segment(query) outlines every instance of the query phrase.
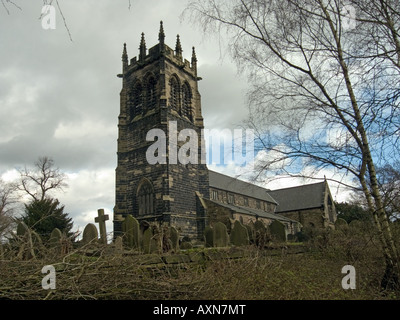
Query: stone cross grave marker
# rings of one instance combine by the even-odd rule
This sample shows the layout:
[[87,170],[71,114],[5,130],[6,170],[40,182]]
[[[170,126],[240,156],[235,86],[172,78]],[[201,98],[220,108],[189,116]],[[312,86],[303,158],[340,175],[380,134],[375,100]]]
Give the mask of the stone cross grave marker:
[[107,244],[106,222],[108,219],[109,221],[109,215],[105,215],[104,213],[104,209],[98,209],[98,217],[95,218],[95,222],[98,223],[99,223],[100,235],[100,239],[101,243],[106,244]]

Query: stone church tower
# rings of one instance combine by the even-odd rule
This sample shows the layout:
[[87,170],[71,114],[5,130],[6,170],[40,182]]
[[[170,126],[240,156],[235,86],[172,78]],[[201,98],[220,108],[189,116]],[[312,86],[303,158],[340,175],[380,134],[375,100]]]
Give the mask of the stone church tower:
[[[147,50],[143,32],[140,44],[138,57],[129,60],[125,43],[122,58],[122,74],[118,75],[122,80],[122,89],[120,95],[120,113],[118,119],[118,161],[116,171],[116,201],[114,209],[114,237],[122,231],[122,221],[129,213],[139,220],[170,225],[180,229],[180,234],[195,238],[202,237],[205,224],[204,208],[200,204],[199,197],[209,197],[209,182],[207,166],[201,161],[203,119],[201,109],[201,99],[198,89],[197,60],[194,48],[192,53],[191,62],[183,59],[181,43],[178,34],[174,50],[165,44],[165,35],[161,21],[159,35],[159,43]],[[170,159],[176,156],[176,149],[185,143],[171,137],[171,133],[179,132],[184,129],[192,129],[197,133],[198,141],[197,164],[171,163]],[[160,129],[165,133],[166,147],[165,162],[150,164],[145,154],[154,141],[146,141],[147,133],[152,129]]]

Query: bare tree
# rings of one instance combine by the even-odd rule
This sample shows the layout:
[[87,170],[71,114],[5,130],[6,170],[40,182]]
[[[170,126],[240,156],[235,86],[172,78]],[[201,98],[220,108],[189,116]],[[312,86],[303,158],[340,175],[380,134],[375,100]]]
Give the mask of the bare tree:
[[61,172],[59,168],[55,167],[54,160],[45,156],[46,157],[41,157],[35,162],[33,170],[26,167],[22,170],[19,171],[20,175],[20,181],[18,189],[24,192],[36,201],[41,201],[48,197],[50,192],[59,191],[63,191],[68,186],[66,182],[67,176]]
[[13,218],[15,207],[18,201],[18,196],[16,192],[17,190],[17,185],[13,183],[9,182],[5,182],[0,178],[0,240],[7,237],[10,233],[13,227]]
[[225,30],[229,38],[229,49],[240,70],[248,72],[252,88],[249,94],[250,115],[248,123],[257,133],[257,146],[275,156],[266,159],[260,164],[258,174],[274,172],[297,175],[300,167],[314,168],[314,173],[325,168],[333,168],[344,177],[352,177],[364,195],[378,231],[386,264],[386,272],[382,281],[383,287],[399,287],[399,255],[393,239],[389,221],[385,211],[376,171],[377,163],[383,164],[398,156],[399,116],[400,47],[398,31],[400,27],[400,3],[394,0],[343,1],[339,0],[236,0],[232,1],[206,0],[190,2],[186,11],[203,27],[205,32],[213,32],[222,35]]

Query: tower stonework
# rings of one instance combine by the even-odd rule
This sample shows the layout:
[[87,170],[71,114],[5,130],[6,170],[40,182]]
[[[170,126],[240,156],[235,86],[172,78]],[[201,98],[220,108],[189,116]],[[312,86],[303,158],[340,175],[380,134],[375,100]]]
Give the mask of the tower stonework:
[[[118,119],[118,137],[116,179],[116,201],[114,209],[114,237],[122,233],[122,220],[130,214],[140,221],[146,221],[161,224],[171,225],[179,229],[181,235],[193,238],[201,238],[205,227],[205,213],[198,197],[209,197],[209,185],[208,170],[202,159],[205,159],[202,148],[203,143],[202,139],[203,120],[201,108],[201,99],[198,89],[197,58],[193,47],[191,62],[183,59],[181,43],[178,35],[176,42],[175,50],[166,45],[163,26],[161,21],[159,36],[159,43],[147,50],[143,32],[139,48],[139,55],[129,60],[125,43],[122,58],[122,89],[120,93],[120,113]],[[186,142],[177,140],[175,135],[185,129],[194,130],[197,134],[197,162],[185,164],[170,160],[176,158],[176,151]],[[159,129],[166,134],[166,162],[150,163],[145,154],[156,141],[146,141],[147,133],[153,129]]]

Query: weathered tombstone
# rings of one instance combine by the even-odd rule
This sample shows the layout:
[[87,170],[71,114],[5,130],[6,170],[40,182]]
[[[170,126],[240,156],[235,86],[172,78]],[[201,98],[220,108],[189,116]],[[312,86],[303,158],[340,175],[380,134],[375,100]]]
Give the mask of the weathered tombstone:
[[258,247],[263,248],[267,241],[267,230],[263,222],[259,220],[256,220],[254,224],[254,228],[255,242]]
[[17,234],[20,246],[19,251],[17,255],[17,258],[21,259],[28,260],[35,257],[35,255],[33,243],[32,238],[32,234],[30,230],[25,223],[21,221],[18,225],[17,228]]
[[157,226],[154,225],[151,227],[153,235],[150,240],[150,253],[161,253],[162,251],[162,240],[163,236],[162,233]]
[[57,228],[55,228],[51,233],[49,241],[50,247],[54,248],[57,247],[61,246],[61,244],[62,232]]
[[93,243],[97,243],[98,239],[98,233],[97,229],[95,225],[91,223],[88,223],[84,229],[82,239],[82,243],[86,245],[87,244]]
[[139,248],[140,240],[140,228],[138,220],[133,217],[132,215],[128,215],[125,219],[123,223],[123,228],[125,235],[124,240],[125,238],[126,243],[129,248]]
[[335,222],[335,228],[340,229],[344,229],[348,228],[348,224],[347,221],[342,218],[337,218],[337,220]]
[[116,253],[119,254],[121,254],[123,251],[123,238],[119,236],[118,235],[115,239],[114,244]]
[[227,228],[225,224],[221,222],[218,222],[214,224],[213,229],[214,247],[224,247],[228,246],[229,242],[229,236],[228,238]]
[[151,227],[149,228],[148,228],[143,232],[142,241],[143,245],[143,249],[144,253],[150,253],[151,251],[151,240],[153,237],[153,232]]
[[249,243],[249,238],[247,230],[247,228],[243,226],[240,222],[241,221],[236,220],[232,229],[230,236],[230,243],[236,246],[241,246],[248,245]]
[[209,226],[208,225],[205,229],[204,233],[205,241],[205,247],[213,247],[214,245],[213,229]]
[[274,240],[279,241],[285,242],[286,240],[286,234],[285,225],[279,221],[278,220],[274,220],[269,226],[270,233]]
[[109,220],[109,215],[105,215],[104,213],[104,209],[98,209],[98,217],[95,218],[95,222],[98,223],[99,223],[100,235],[100,242],[103,244],[107,244],[107,238],[106,225],[106,221]]
[[254,224],[251,220],[250,223],[245,225],[246,228],[248,232],[249,240],[250,243],[254,243],[255,241],[255,235]]
[[179,234],[175,227],[171,226],[170,228],[169,226],[169,235],[171,242],[172,250],[176,251],[175,252],[179,250]]
[[190,239],[185,237],[184,237],[181,242],[180,247],[180,249],[185,250],[192,249],[193,247],[193,246]]
[[25,235],[26,233],[30,231],[26,224],[22,221],[20,221],[17,226],[17,236],[21,236],[21,237]]

